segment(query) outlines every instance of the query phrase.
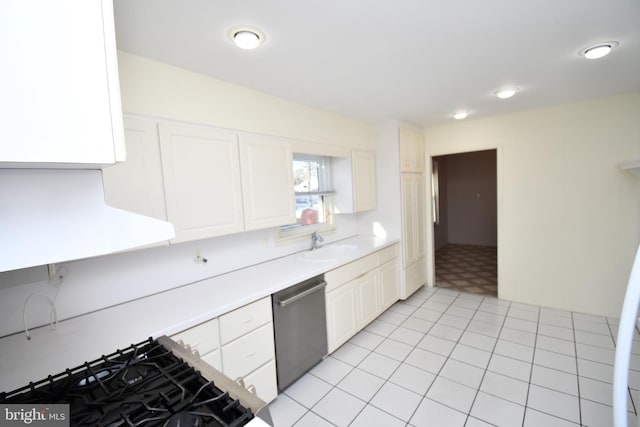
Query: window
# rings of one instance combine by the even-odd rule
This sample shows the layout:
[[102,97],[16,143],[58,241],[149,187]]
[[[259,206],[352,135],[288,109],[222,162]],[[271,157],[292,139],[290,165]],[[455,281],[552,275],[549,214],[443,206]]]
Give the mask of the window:
[[293,171],[296,211],[297,223],[281,227],[281,230],[299,229],[306,226],[316,225],[331,225],[333,216],[333,192],[331,182],[331,161],[330,157],[300,154],[294,154],[293,161]]

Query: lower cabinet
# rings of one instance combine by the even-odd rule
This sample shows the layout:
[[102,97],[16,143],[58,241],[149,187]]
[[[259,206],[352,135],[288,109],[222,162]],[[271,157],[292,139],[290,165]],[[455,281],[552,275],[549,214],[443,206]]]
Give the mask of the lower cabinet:
[[356,289],[355,282],[350,282],[337,289],[326,294],[326,301],[328,336],[328,349],[329,353],[333,352],[337,347],[346,341],[358,331],[359,322],[357,317],[356,294]]
[[275,359],[275,351],[270,296],[262,299],[215,318],[172,336],[175,341],[180,340],[198,352],[201,358],[233,380],[241,380],[247,388],[253,388],[258,397],[268,403],[277,397],[277,383]]
[[327,282],[326,300],[328,341],[328,347],[329,353],[333,352],[341,345],[371,322],[390,306],[398,300],[398,278],[399,271],[397,255],[399,246],[394,245],[326,273],[324,278]]
[[387,262],[379,267],[379,288],[380,294],[379,298],[382,304],[381,311],[385,310],[395,303],[399,298],[399,291],[398,287],[399,277],[399,264],[397,260]]

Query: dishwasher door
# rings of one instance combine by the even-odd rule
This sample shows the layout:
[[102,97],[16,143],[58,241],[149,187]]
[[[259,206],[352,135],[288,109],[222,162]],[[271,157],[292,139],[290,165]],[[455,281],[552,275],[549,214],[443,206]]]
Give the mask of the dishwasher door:
[[325,291],[326,283],[322,275],[305,281],[272,295],[275,341],[277,379],[279,393],[325,358],[327,354],[327,335],[325,301]]

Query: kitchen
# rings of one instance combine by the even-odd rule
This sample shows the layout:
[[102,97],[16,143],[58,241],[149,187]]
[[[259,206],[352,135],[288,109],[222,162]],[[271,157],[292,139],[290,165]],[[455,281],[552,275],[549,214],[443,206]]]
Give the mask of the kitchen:
[[[633,255],[638,239],[638,183],[617,169],[617,163],[640,158],[637,133],[638,100],[637,87],[622,95],[459,123],[427,127],[424,132],[425,150],[429,156],[473,149],[498,148],[502,207],[500,211],[500,297],[508,300],[615,317],[619,311]],[[380,159],[395,159],[400,154],[384,142],[406,124],[388,122],[378,126],[301,105],[120,50],[117,55],[123,111],[129,114],[280,136],[350,150],[376,150],[378,209],[355,214],[336,215],[335,231],[323,234],[326,245],[359,235],[370,235],[377,221],[393,240],[402,234],[399,216],[400,196],[388,177],[395,172]],[[60,320],[156,294],[161,298],[163,291],[308,249],[308,238],[285,244],[277,241],[272,228],[59,264],[66,269],[55,306]],[[47,284],[46,267],[4,273],[2,277],[2,336],[24,331],[24,301],[33,293],[54,299],[58,289]],[[84,357],[35,376],[39,378],[141,340],[159,330],[147,330],[143,336],[127,337],[123,334],[117,344],[93,344]],[[31,327],[49,324],[50,303],[43,297],[34,297],[29,301],[27,321]],[[151,315],[171,310],[150,305],[143,308]],[[54,336],[47,327],[32,331],[47,337]],[[198,255],[209,260],[205,263],[193,262]],[[558,260],[565,260],[572,268],[565,268]],[[576,193],[568,193],[562,188],[576,188]],[[3,372],[16,369],[3,364]],[[556,216],[557,211],[566,211],[568,215]],[[584,268],[599,263],[600,269]],[[584,144],[591,150],[578,150]],[[6,352],[4,337],[0,346]],[[592,238],[585,240],[585,229]],[[532,173],[542,169],[546,174]]]

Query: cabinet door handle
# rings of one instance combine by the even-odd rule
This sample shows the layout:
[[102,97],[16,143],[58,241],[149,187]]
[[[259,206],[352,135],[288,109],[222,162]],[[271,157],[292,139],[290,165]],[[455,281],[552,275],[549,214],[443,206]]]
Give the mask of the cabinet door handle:
[[254,352],[252,352],[250,353],[246,355],[245,354],[245,358],[249,358],[254,356],[256,353]]

